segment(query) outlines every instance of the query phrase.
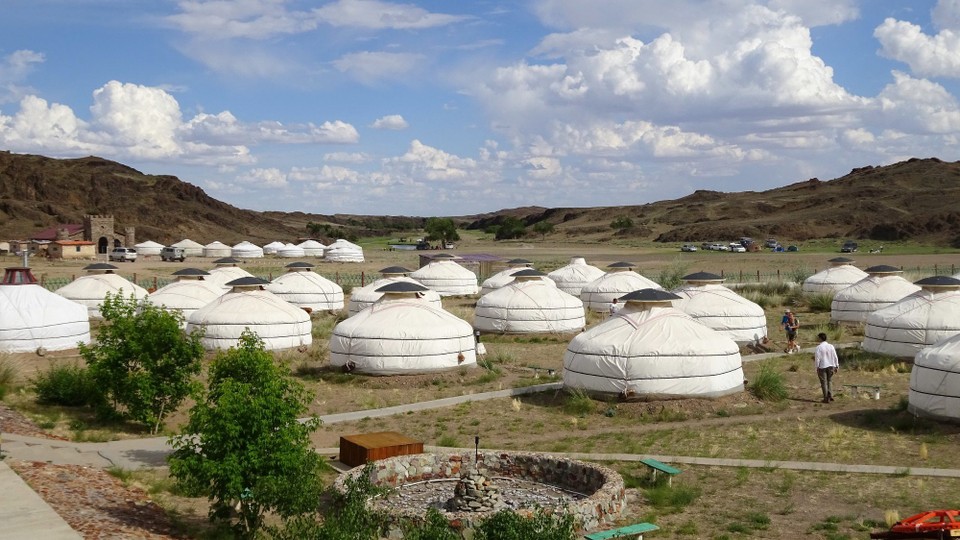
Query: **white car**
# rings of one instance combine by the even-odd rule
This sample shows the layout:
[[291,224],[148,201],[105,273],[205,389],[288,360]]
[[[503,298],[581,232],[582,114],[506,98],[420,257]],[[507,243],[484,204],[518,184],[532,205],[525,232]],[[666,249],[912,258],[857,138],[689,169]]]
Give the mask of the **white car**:
[[110,261],[129,262],[135,262],[137,258],[137,253],[134,248],[117,247],[110,252],[108,257]]
[[695,245],[691,244],[685,244],[679,249],[683,252],[696,252],[698,249]]
[[745,253],[747,251],[745,247],[741,244],[737,242],[732,242],[729,246],[729,250],[733,252],[741,253]]

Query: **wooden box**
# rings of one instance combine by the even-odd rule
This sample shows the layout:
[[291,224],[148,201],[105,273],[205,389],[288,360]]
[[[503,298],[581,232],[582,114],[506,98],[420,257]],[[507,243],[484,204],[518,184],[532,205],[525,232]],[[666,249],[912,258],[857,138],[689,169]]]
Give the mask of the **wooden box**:
[[361,466],[371,461],[402,455],[423,453],[423,443],[396,432],[377,432],[371,433],[341,436],[340,441],[340,462],[352,467]]

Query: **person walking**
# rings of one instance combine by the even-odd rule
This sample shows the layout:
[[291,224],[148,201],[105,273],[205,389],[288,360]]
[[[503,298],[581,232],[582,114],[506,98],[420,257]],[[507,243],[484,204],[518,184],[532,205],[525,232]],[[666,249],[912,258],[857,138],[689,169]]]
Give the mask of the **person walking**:
[[785,331],[787,340],[787,346],[784,352],[788,354],[792,354],[799,351],[799,346],[796,341],[797,333],[800,324],[799,320],[793,312],[788,307],[782,319],[782,325]]
[[814,352],[814,361],[823,396],[823,403],[828,403],[833,401],[831,384],[833,375],[839,370],[839,362],[835,347],[828,342],[826,334],[821,332],[817,335],[820,342]]

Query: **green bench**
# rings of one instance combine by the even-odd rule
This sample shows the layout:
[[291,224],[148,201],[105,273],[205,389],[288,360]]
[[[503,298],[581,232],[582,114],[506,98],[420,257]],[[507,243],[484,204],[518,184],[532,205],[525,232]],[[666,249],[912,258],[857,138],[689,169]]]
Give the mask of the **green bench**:
[[659,527],[650,523],[639,523],[614,529],[587,534],[583,537],[588,540],[601,540],[616,539],[634,536],[637,540],[643,540],[643,533],[659,530]]
[[655,483],[658,473],[662,472],[668,475],[668,486],[672,486],[672,477],[682,472],[681,470],[668,465],[652,458],[644,458],[639,461],[652,469],[652,476],[651,480]]

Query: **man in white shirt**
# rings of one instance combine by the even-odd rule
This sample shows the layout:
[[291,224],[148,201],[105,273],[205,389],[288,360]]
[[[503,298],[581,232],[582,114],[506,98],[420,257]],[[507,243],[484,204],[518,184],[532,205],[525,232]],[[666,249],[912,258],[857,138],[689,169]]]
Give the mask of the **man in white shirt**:
[[820,342],[816,348],[814,354],[815,365],[818,377],[820,382],[823,395],[823,403],[828,403],[833,401],[831,386],[832,376],[838,371],[839,363],[835,348],[832,344],[828,343],[826,334],[821,332],[818,335]]

